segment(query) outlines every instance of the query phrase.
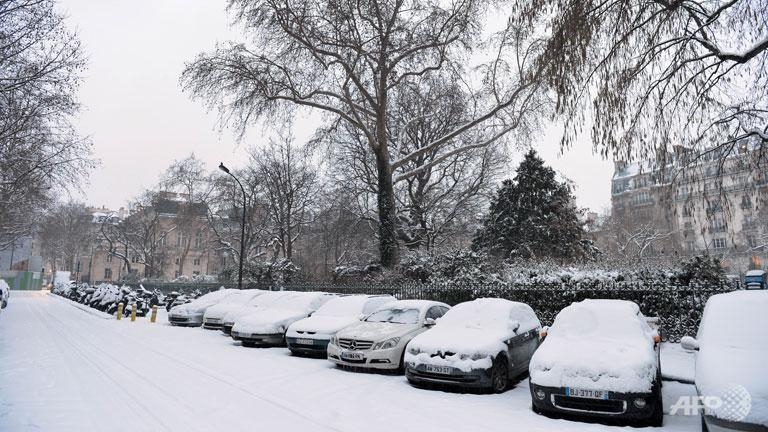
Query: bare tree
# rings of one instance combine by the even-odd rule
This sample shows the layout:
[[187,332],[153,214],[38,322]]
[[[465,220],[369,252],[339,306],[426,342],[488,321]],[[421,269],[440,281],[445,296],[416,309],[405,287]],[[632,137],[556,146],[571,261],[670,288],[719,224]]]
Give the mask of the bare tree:
[[[266,212],[270,220],[270,229],[275,247],[286,259],[291,260],[295,244],[311,216],[310,206],[315,198],[317,173],[307,149],[295,145],[292,137],[281,137],[279,141],[271,141],[269,145],[263,149],[252,149],[250,157],[255,176],[259,180],[260,190],[266,205]],[[276,253],[273,259],[277,259]]]
[[90,143],[78,136],[71,124],[71,118],[79,108],[74,98],[80,79],[78,74],[85,64],[78,39],[66,29],[62,15],[56,11],[54,0],[0,0],[0,244],[11,241],[30,233],[33,225],[40,219],[38,211],[51,201],[51,189],[60,189],[79,184],[92,164]]
[[768,86],[768,0],[689,0],[683,1],[645,0],[593,1],[570,0],[531,3],[518,17],[525,20],[534,20],[545,15],[550,18],[551,37],[541,59],[547,66],[546,75],[559,98],[557,108],[566,120],[566,133],[562,145],[569,146],[587,123],[591,125],[591,139],[604,155],[619,160],[665,157],[672,154],[671,146],[684,145],[694,150],[681,163],[694,165],[710,156],[724,160],[738,151],[744,139],[760,147],[751,169],[761,171],[768,161],[768,94],[765,90]]
[[69,271],[75,271],[77,262],[94,238],[92,227],[91,215],[87,212],[84,204],[75,202],[56,203],[46,214],[39,229],[39,239],[44,257],[51,265],[54,272],[58,269]]
[[[376,162],[378,232],[380,260],[385,267],[395,266],[399,258],[397,235],[397,207],[394,186],[396,180],[414,176],[430,165],[407,171],[408,163],[429,152],[440,153],[431,164],[437,164],[460,153],[493,145],[507,133],[515,129],[524,118],[542,107],[538,69],[532,68],[532,60],[540,45],[530,38],[534,23],[511,26],[487,41],[494,54],[492,60],[482,68],[483,79],[461,79],[463,66],[474,50],[480,48],[490,1],[468,0],[448,3],[416,0],[355,1],[345,0],[269,0],[255,3],[243,0],[229,0],[230,8],[247,33],[251,44],[224,43],[213,52],[201,55],[187,67],[182,77],[186,91],[222,110],[222,119],[244,130],[252,120],[301,108],[319,110],[327,114],[331,121],[339,119],[362,135]],[[465,84],[464,89],[473,106],[463,123],[409,154],[391,154],[390,144],[394,126],[391,114],[398,88],[440,71]],[[446,146],[458,137],[465,137],[462,147]],[[513,61],[503,61],[511,51]],[[479,129],[486,133],[473,135]]]

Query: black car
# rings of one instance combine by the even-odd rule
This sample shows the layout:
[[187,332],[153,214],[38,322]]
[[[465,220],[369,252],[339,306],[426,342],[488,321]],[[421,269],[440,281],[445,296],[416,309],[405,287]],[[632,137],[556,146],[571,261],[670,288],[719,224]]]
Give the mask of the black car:
[[407,346],[405,357],[405,371],[408,381],[415,385],[444,385],[470,389],[483,389],[501,393],[507,389],[510,380],[527,372],[530,359],[539,344],[541,325],[533,310],[526,304],[500,299],[478,299],[454,306],[429,330],[415,337]]
[[567,307],[559,313],[541,346],[534,355],[530,365],[530,388],[533,412],[542,414],[618,422],[641,423],[661,427],[663,420],[658,333],[651,328],[635,303],[621,300],[585,300]]

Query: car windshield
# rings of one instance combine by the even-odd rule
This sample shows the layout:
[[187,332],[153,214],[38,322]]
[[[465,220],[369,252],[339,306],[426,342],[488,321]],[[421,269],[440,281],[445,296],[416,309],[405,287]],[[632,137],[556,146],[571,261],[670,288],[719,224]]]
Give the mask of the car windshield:
[[630,338],[641,337],[644,333],[644,324],[630,309],[612,307],[607,304],[603,305],[596,303],[592,304],[574,304],[562,310],[557,316],[550,331],[550,335],[561,336],[572,338],[593,338],[597,336],[603,339],[626,340]]
[[416,324],[418,321],[419,313],[418,309],[406,308],[389,308],[375,312],[366,319],[367,322],[383,322],[401,324]]

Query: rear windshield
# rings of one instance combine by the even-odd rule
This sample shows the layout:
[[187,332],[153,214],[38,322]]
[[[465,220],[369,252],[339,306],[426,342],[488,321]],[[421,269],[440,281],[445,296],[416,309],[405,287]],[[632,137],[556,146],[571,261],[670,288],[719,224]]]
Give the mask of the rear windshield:
[[394,308],[387,309],[381,310],[370,315],[366,320],[368,322],[384,322],[400,324],[416,324],[418,321],[419,313],[418,309]]

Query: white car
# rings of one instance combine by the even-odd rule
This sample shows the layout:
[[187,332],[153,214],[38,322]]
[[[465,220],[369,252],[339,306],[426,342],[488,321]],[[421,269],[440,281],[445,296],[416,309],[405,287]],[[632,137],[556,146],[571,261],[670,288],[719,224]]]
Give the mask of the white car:
[[292,323],[309,316],[325,303],[333,299],[337,295],[321,292],[293,292],[274,302],[268,307],[237,319],[231,331],[232,339],[242,341],[243,346],[266,345],[284,345],[286,330]]
[[768,372],[765,367],[768,354],[768,291],[739,291],[711,296],[707,301],[696,339],[686,336],[680,342],[684,349],[697,351],[696,358],[695,385],[702,402],[702,429],[712,431],[768,431]]
[[256,297],[268,292],[263,290],[249,289],[245,289],[227,298],[223,301],[208,308],[206,310],[203,316],[203,327],[207,329],[222,329],[224,316],[229,312],[243,305],[247,304]]
[[409,382],[416,385],[429,384],[450,385],[465,388],[477,388],[500,393],[507,389],[510,379],[527,373],[530,360],[539,345],[541,324],[533,309],[526,304],[497,298],[482,298],[456,305],[439,319],[434,327],[417,336],[408,344],[405,356],[405,373]]
[[10,295],[10,289],[6,281],[2,279],[0,279],[0,308],[3,309],[7,307],[8,300]]
[[253,298],[245,304],[229,305],[226,312],[223,316],[221,329],[226,335],[230,335],[235,322],[242,317],[267,308],[273,303],[286,296],[295,293],[292,291],[267,291],[260,295]]
[[338,365],[365,368],[391,370],[402,370],[405,348],[410,340],[430,327],[451,308],[447,304],[433,301],[421,300],[400,300],[383,306],[360,322],[351,325],[341,330],[330,339],[327,350],[328,360]]
[[206,294],[196,299],[189,303],[175,306],[168,312],[168,320],[171,325],[182,326],[193,326],[198,327],[202,325],[203,317],[205,310],[210,307],[241,291],[237,289],[221,289]]
[[350,295],[336,298],[323,305],[311,316],[298,321],[290,325],[286,334],[286,342],[289,349],[294,354],[320,355],[325,358],[327,354],[327,346],[331,337],[343,328],[355,323],[376,310],[383,305],[397,300],[389,295]]
[[529,367],[531,396],[534,412],[577,417],[619,419],[632,422],[641,421],[650,425],[661,426],[663,419],[658,333],[651,328],[635,303],[622,300],[584,300],[564,308],[556,317],[544,340],[533,356]]

